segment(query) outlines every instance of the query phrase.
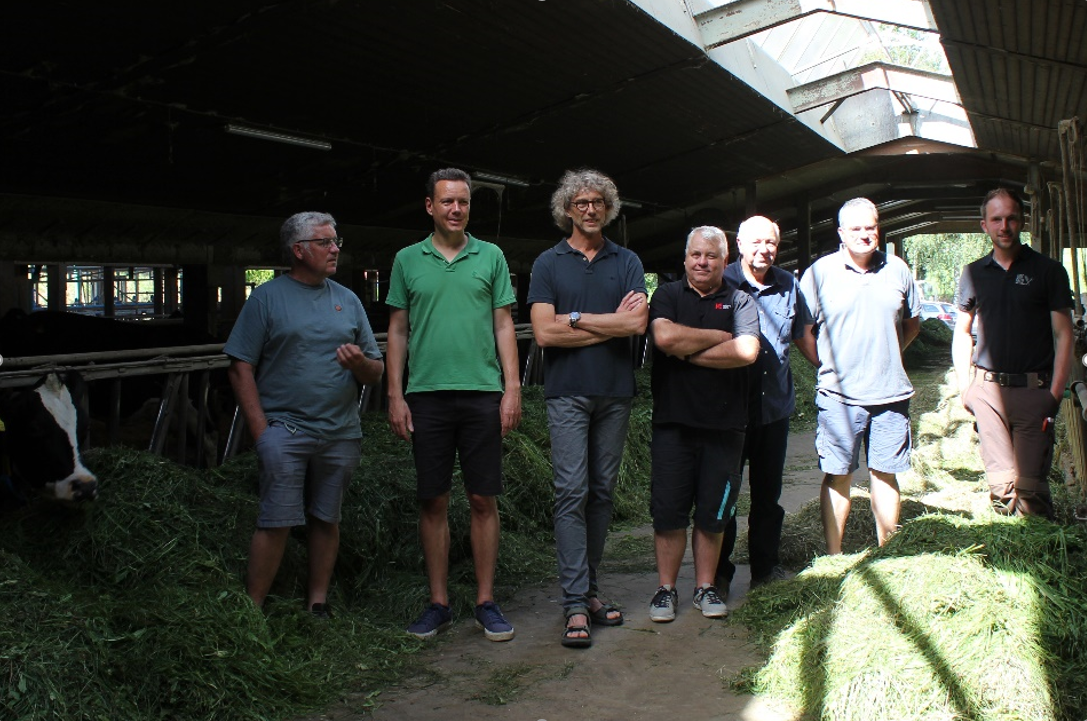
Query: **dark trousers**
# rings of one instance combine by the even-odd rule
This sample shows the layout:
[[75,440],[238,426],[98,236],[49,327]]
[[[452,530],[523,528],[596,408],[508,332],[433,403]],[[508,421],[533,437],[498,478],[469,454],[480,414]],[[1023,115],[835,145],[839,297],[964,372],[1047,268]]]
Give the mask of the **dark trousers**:
[[[789,417],[762,426],[748,425],[741,464],[747,463],[751,501],[748,529],[748,540],[752,579],[769,575],[773,567],[779,564],[779,546],[785,512],[779,504],[790,424]],[[736,568],[730,559],[737,536],[737,524],[734,516],[726,527],[716,577],[731,582]]]

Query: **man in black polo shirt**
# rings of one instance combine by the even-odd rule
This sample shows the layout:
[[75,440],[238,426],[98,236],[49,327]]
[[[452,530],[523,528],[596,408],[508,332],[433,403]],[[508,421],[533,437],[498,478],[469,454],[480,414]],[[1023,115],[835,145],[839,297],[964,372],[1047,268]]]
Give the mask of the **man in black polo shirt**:
[[725,527],[734,512],[741,478],[741,459],[747,415],[747,372],[739,369],[756,362],[760,348],[758,308],[746,292],[724,288],[723,273],[728,255],[726,237],[719,228],[704,226],[690,231],[685,252],[685,278],[658,287],[651,302],[650,321],[654,345],[652,366],[653,416],[651,509],[660,586],[651,601],[650,618],[658,623],[674,620],[678,593],[675,587],[686,544],[687,528],[694,507],[694,528],[692,536],[696,582],[693,603],[707,618],[726,617],[728,610],[713,583]]
[[[998,188],[987,195],[981,207],[981,225],[994,244],[990,254],[966,266],[960,278],[958,297],[959,312],[954,333],[953,356],[964,407],[975,416],[980,446],[994,508],[1005,514],[1054,516],[1048,481],[1054,441],[1053,421],[1070,374],[1074,341],[1070,311],[1072,300],[1067,274],[1062,265],[1020,243],[1019,234],[1023,221],[1023,203],[1013,191]],[[976,348],[971,332],[977,332]]]

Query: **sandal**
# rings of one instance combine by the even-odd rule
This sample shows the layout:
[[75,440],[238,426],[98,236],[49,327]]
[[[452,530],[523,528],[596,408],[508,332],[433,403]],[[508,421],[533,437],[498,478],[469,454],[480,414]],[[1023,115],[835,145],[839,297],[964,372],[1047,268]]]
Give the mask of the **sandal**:
[[[581,607],[576,607],[566,610],[565,617],[567,620],[567,624],[563,631],[561,638],[561,644],[566,647],[575,648],[587,648],[592,645],[592,641],[590,633],[590,627],[591,621],[577,625],[569,625],[569,619],[574,616],[579,615],[583,615],[587,618],[591,618],[587,608]],[[581,633],[585,636],[576,635]]]
[[[620,608],[609,602],[601,601],[602,605],[594,611],[590,611],[589,616],[594,624],[602,626],[618,626],[624,624],[624,617]],[[609,614],[619,614],[615,617],[609,616]]]

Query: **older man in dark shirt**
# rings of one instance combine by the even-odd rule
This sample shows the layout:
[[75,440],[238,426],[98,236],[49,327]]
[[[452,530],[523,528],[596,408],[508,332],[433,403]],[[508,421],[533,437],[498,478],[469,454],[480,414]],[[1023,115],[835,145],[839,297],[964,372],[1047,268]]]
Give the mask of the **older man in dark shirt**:
[[[740,225],[737,236],[740,261],[728,265],[724,273],[725,288],[745,291],[753,298],[758,309],[760,325],[760,350],[758,360],[750,367],[748,419],[741,463],[749,466],[748,476],[751,504],[748,520],[748,542],[752,587],[787,576],[779,561],[780,538],[785,512],[779,504],[791,416],[795,408],[795,393],[789,358],[790,347],[795,341],[802,352],[808,351],[811,363],[816,362],[812,348],[803,345],[804,327],[811,322],[799,292],[798,284],[791,273],[774,266],[780,242],[780,231],[776,223],[762,216],[752,216]],[[716,581],[719,589],[726,594],[736,569],[730,558],[737,537],[737,522],[733,516],[725,530]]]

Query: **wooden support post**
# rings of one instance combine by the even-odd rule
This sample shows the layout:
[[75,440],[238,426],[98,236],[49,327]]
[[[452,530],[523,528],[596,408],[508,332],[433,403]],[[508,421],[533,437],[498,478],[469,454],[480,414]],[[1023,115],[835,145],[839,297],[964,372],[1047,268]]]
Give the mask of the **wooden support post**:
[[805,194],[797,197],[797,245],[798,273],[802,275],[811,263],[812,245],[810,202],[809,197]]

